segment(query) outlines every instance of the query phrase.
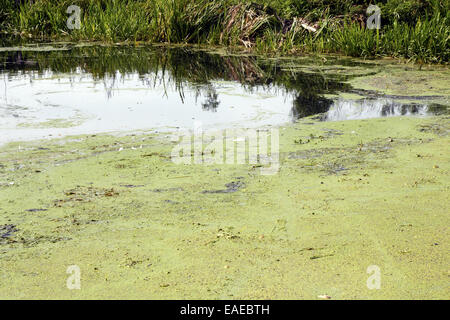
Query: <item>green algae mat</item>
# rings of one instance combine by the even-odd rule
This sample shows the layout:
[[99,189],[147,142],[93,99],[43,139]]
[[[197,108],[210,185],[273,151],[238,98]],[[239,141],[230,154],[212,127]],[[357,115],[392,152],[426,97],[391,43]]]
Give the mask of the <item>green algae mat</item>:
[[[187,298],[290,299],[315,298],[323,293],[337,299],[394,298],[448,298],[448,242],[449,174],[449,117],[423,118],[394,118],[290,125],[282,128],[280,140],[281,166],[277,175],[263,176],[251,165],[177,165],[168,160],[173,143],[159,136],[137,135],[118,137],[105,135],[50,142],[11,144],[1,150],[0,159],[3,184],[0,192],[2,236],[0,244],[1,298]],[[81,269],[81,290],[68,290],[66,268],[75,264]],[[380,266],[382,288],[369,291],[367,268],[372,265]],[[208,194],[201,191],[221,189],[231,181],[242,181],[244,186],[235,192]],[[320,137],[298,145],[298,137]],[[12,234],[4,237],[6,229]]]
[[[206,100],[198,107],[209,116],[201,119],[208,126],[211,113],[220,115],[222,128],[227,119],[233,122],[232,111],[222,116],[222,108],[236,109],[249,92],[228,85],[236,82],[256,88],[264,81],[278,84],[289,98],[287,120],[268,107],[264,113],[244,113],[248,122],[267,127],[266,119],[279,136],[278,167],[274,174],[264,175],[259,164],[181,163],[173,162],[173,151],[179,142],[172,136],[178,134],[174,127],[159,131],[138,127],[132,132],[127,128],[99,126],[114,133],[98,133],[93,126],[81,126],[108,114],[68,108],[49,84],[45,92],[49,98],[39,105],[34,97],[8,95],[1,113],[17,120],[16,127],[0,126],[0,130],[9,135],[0,148],[0,299],[313,299],[327,297],[334,299],[448,299],[450,274],[448,248],[450,172],[450,118],[445,109],[448,104],[448,69],[419,70],[409,65],[395,65],[391,62],[336,62],[313,65],[280,60],[274,67],[269,59],[256,63],[253,57],[239,56],[219,63],[229,67],[220,69],[209,55],[201,55],[196,66],[180,65],[171,71],[174,86],[185,86],[185,93],[193,88],[203,88]],[[10,82],[24,87],[29,79],[14,78],[17,71],[33,70],[33,63],[50,68],[64,50],[59,50],[50,58],[40,51],[34,57],[3,56]],[[107,80],[98,58],[85,67],[93,78],[80,91],[89,90],[95,78]],[[66,58],[67,65],[58,66],[65,75],[47,75],[52,82],[57,77],[63,82],[72,67]],[[198,71],[210,63],[219,74],[211,78]],[[149,65],[125,65],[110,69],[149,70]],[[48,117],[27,117],[33,109],[45,111]],[[60,109],[77,111],[66,118],[53,112]],[[175,51],[164,59],[180,54],[187,64],[186,53]],[[261,90],[255,93],[262,101],[270,100]],[[354,108],[372,111],[355,115]],[[75,51],[74,59],[85,59],[83,54]],[[114,89],[105,99],[115,100]],[[285,78],[287,72],[302,76]],[[226,95],[235,98],[227,104]],[[404,87],[407,80],[415,85]],[[190,82],[183,83],[188,73]],[[109,104],[112,114],[116,106]],[[223,54],[213,59],[225,59]]]

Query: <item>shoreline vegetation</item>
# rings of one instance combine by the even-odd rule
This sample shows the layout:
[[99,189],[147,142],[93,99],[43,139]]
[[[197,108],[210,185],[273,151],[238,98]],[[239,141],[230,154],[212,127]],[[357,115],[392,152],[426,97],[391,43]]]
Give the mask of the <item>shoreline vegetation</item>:
[[[350,0],[263,0],[258,2],[243,0],[143,0],[139,1],[123,0],[101,0],[97,1],[77,0],[56,1],[52,0],[0,0],[0,44],[58,41],[100,41],[108,43],[125,42],[137,43],[141,42],[181,44],[197,44],[242,49],[261,54],[276,55],[291,55],[307,53],[334,53],[367,58],[384,56],[407,59],[416,63],[448,63],[450,54],[449,42],[450,36],[450,1],[446,0],[387,0],[374,2],[369,0],[354,1]],[[368,18],[366,10],[372,3],[381,9],[381,30],[369,29],[365,26]],[[71,30],[67,26],[68,15],[67,8],[71,5],[80,6],[80,28]]]

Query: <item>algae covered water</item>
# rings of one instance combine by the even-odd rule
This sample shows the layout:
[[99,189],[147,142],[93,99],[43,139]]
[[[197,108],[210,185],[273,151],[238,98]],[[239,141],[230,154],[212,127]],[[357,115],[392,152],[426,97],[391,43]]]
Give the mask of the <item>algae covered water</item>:
[[373,63],[340,58],[309,58],[272,59],[249,55],[228,55],[222,52],[213,52],[185,47],[176,48],[149,46],[75,46],[66,43],[56,46],[38,46],[2,48],[0,55],[0,143],[11,141],[36,139],[77,134],[143,130],[180,130],[193,127],[194,121],[200,121],[204,127],[222,128],[229,127],[256,127],[281,125],[305,117],[314,116],[327,121],[406,115],[426,115],[440,112],[449,98],[444,96],[412,97],[395,96],[353,87],[350,81],[378,74],[381,68]]
[[[65,45],[3,48],[0,54],[0,142],[13,141],[0,145],[0,297],[37,299],[267,299],[439,299],[448,297],[448,243],[450,172],[449,68],[445,66],[419,66],[385,60],[365,61],[333,56],[274,58],[180,47],[79,46]],[[213,128],[244,127],[265,127],[234,131],[257,132],[259,137],[276,131],[270,147],[278,164],[270,176],[261,173],[265,163],[250,163],[250,138],[248,161],[239,162],[236,150],[236,163],[174,162],[174,152],[193,139],[170,140],[172,132],[192,127],[196,121]],[[80,270],[79,290],[72,290],[73,270]],[[244,145],[242,137],[231,135],[232,146]],[[378,270],[378,286],[372,286],[373,270]],[[186,149],[188,157],[197,151],[195,147]],[[207,147],[197,154],[209,156]],[[260,160],[268,156],[259,149]]]

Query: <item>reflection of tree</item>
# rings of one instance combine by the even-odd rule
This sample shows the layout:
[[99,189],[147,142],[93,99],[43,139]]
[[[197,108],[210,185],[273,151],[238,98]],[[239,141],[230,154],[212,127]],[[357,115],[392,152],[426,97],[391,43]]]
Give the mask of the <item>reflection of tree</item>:
[[422,111],[424,110],[424,105],[416,104],[397,104],[393,102],[388,103],[390,104],[384,104],[381,110],[381,115],[384,116],[394,115],[398,112],[402,115],[413,114],[417,114]]
[[0,70],[14,69],[38,71],[39,75],[46,70],[50,70],[56,73],[71,73],[78,69],[91,74],[97,80],[109,79],[113,82],[117,74],[139,74],[143,82],[150,87],[159,86],[166,88],[173,87],[179,92],[182,102],[184,97],[185,88],[193,89],[198,96],[205,96],[205,101],[201,104],[204,110],[216,111],[220,103],[217,92],[212,87],[211,81],[237,81],[249,92],[267,88],[279,90],[280,94],[293,99],[292,117],[298,118],[327,111],[332,101],[323,97],[324,93],[332,93],[350,88],[338,75],[309,72],[303,72],[300,65],[294,59],[292,71],[286,67],[286,62],[274,60],[266,60],[251,56],[225,56],[187,48],[150,47],[106,46],[92,46],[88,47],[65,48],[69,50],[58,50],[45,52],[27,51],[16,53],[8,52],[0,53]]
[[218,99],[218,95],[216,91],[213,87],[210,87],[207,92],[206,95],[206,99],[204,103],[202,103],[202,109],[205,110],[210,111],[217,112],[217,109],[220,103],[220,102]]
[[[333,102],[331,99],[327,99],[323,95],[327,93],[334,93],[340,91],[346,90],[349,86],[338,79],[318,73],[311,73],[297,72],[294,74],[290,74],[290,78],[283,81],[285,85],[294,95],[291,113],[293,120],[321,113],[328,111]],[[274,80],[279,84],[280,80]]]
[[328,111],[333,101],[329,99],[315,95],[307,96],[309,95],[298,95],[293,101],[293,107],[291,113],[292,117],[295,119],[301,118],[321,113]]
[[11,70],[32,69],[36,69],[37,65],[35,61],[26,57],[21,51],[16,51],[12,52],[7,52],[4,58],[0,60],[0,70]]

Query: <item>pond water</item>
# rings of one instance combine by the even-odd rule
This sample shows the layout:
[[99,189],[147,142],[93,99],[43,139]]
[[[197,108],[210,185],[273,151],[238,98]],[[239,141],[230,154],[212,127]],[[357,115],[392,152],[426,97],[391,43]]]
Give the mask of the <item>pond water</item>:
[[0,53],[0,142],[34,139],[75,134],[143,130],[180,130],[192,128],[195,121],[200,121],[205,128],[246,127],[258,127],[276,125],[315,115],[322,120],[329,121],[403,115],[426,115],[432,113],[428,105],[422,103],[406,104],[389,98],[370,95],[357,100],[330,98],[338,94],[353,91],[347,81],[353,77],[371,74],[373,66],[369,63],[356,63],[346,59],[329,59],[325,62],[313,58],[276,60],[253,56],[223,55],[189,48],[102,46],[79,46],[63,45],[58,48],[41,46],[32,48],[1,48]]

